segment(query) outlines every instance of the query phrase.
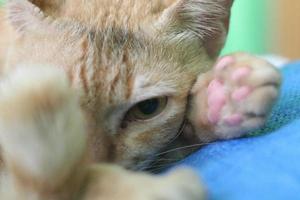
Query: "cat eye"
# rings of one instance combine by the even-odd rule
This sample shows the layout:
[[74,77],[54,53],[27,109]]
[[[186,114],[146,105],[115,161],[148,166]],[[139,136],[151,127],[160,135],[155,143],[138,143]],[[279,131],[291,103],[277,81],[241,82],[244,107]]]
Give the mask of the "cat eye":
[[154,98],[150,99],[140,102],[130,109],[128,113],[127,114],[128,119],[131,120],[141,120],[143,121],[151,119],[159,115],[166,107],[168,100],[168,98],[166,97],[157,97],[159,98]]

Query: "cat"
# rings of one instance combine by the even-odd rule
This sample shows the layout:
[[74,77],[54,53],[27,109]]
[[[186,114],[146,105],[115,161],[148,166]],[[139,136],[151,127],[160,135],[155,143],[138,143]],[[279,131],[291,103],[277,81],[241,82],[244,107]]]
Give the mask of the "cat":
[[152,0],[130,0],[126,1],[112,0],[84,0],[46,1],[10,0],[7,5],[8,24],[8,33],[2,33],[12,37],[7,55],[3,59],[0,94],[0,142],[2,150],[3,170],[0,198],[5,199],[117,199],[179,199],[187,199],[191,200],[204,198],[203,186],[192,172],[180,168],[165,176],[153,176],[143,173],[131,172],[116,166],[118,165],[131,170],[144,170],[155,160],[159,160],[160,155],[172,151],[171,147],[182,145],[182,140],[191,144],[209,143],[216,140],[240,137],[250,131],[263,125],[270,110],[277,97],[280,84],[280,74],[272,65],[254,56],[244,53],[237,53],[216,59],[224,43],[231,4],[231,0]]

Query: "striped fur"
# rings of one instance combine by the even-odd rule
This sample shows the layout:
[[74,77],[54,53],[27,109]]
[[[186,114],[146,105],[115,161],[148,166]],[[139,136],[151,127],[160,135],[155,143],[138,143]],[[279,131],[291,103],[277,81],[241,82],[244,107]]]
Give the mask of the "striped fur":
[[[86,123],[87,149],[76,154],[79,164],[75,167],[73,162],[69,165],[65,165],[49,156],[49,160],[33,161],[37,163],[42,162],[37,168],[52,162],[58,162],[56,166],[67,166],[81,176],[69,179],[62,177],[51,190],[48,190],[52,182],[43,179],[41,174],[36,175],[41,182],[24,187],[24,182],[20,182],[18,174],[8,166],[8,170],[17,181],[22,191],[26,193],[24,199],[73,199],[72,195],[76,196],[83,177],[95,176],[107,172],[107,179],[115,173],[119,173],[119,169],[102,167],[96,169],[87,167],[92,163],[99,162],[115,163],[124,167],[137,170],[145,169],[150,162],[155,158],[157,153],[171,143],[176,136],[185,117],[189,93],[199,73],[206,71],[211,68],[213,62],[224,40],[225,30],[223,20],[228,17],[227,0],[217,0],[213,1],[201,0],[130,0],[126,1],[116,0],[57,0],[49,1],[31,0],[10,0],[7,6],[10,25],[14,30],[10,30],[13,35],[9,52],[4,65],[3,77],[12,76],[22,65],[22,70],[33,67],[50,66],[59,70],[54,73],[65,73],[71,88],[65,88],[66,95],[70,91],[74,91],[79,99],[78,107],[74,106],[75,112],[74,116],[68,112],[64,113],[68,117],[73,117],[78,121],[82,113],[85,119],[82,124]],[[168,105],[159,117],[144,122],[134,121],[126,121],[126,126],[122,126],[129,109],[137,103],[144,100],[162,96],[169,97]],[[195,180],[192,184],[186,184],[187,189],[195,192],[196,196],[191,195],[190,199],[198,199],[202,190],[198,190],[199,184]],[[74,187],[62,188],[62,193],[58,189],[61,184],[68,185],[69,181],[76,183]],[[170,199],[185,199],[185,192],[179,190],[177,196]],[[91,188],[91,194],[87,191],[87,199],[97,199]],[[121,170],[125,177],[145,176],[131,174]],[[145,181],[150,183],[155,182],[155,178],[146,176]],[[112,199],[124,199],[122,191],[116,196]],[[38,158],[34,151],[25,155],[34,158]],[[44,84],[43,79],[32,77],[39,84]],[[18,168],[29,170],[24,167],[27,162],[22,162]],[[172,177],[191,177],[190,174],[185,176],[180,173]],[[101,178],[96,178],[99,183],[98,187],[102,186],[103,182]],[[88,183],[85,189],[89,190],[88,185],[94,182],[87,178]],[[45,98],[51,99],[51,93],[45,93]],[[40,114],[41,116],[51,114],[53,110]],[[40,102],[33,96],[31,102]],[[29,117],[37,110],[27,112]],[[70,98],[62,99],[66,103],[70,102]],[[30,89],[24,87],[24,91],[30,93]],[[44,129],[52,130],[51,124]],[[210,51],[211,46],[215,46],[214,51]],[[0,114],[0,122],[5,117]],[[124,182],[120,181],[119,185],[124,186]],[[212,41],[210,37],[219,37]],[[59,80],[52,76],[54,82]],[[143,199],[140,196],[132,199]],[[27,191],[38,192],[33,194]],[[18,79],[16,83],[22,84]],[[19,94],[14,94],[17,99]],[[82,154],[87,156],[82,159]],[[15,190],[17,195],[20,190]],[[104,199],[109,199],[108,195]]]

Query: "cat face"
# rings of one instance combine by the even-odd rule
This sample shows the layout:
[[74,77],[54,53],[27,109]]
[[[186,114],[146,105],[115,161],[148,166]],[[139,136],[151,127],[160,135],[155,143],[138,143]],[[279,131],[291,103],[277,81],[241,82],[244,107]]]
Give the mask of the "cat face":
[[[219,45],[223,27],[221,21],[226,14],[223,1],[213,4],[205,4],[206,1],[178,1],[167,7],[154,12],[155,2],[141,1],[128,1],[127,14],[118,16],[125,6],[107,15],[85,12],[85,4],[78,10],[72,8],[72,4],[67,3],[69,10],[68,17],[56,19],[47,18],[34,5],[27,1],[17,1],[9,5],[11,23],[16,31],[16,37],[6,65],[11,69],[20,66],[39,66],[43,65],[57,67],[69,76],[70,82],[80,95],[82,108],[86,116],[89,138],[90,155],[93,160],[100,161],[114,162],[129,168],[138,169],[142,168],[150,162],[160,150],[169,144],[178,136],[180,128],[183,123],[187,109],[189,92],[198,74],[206,70],[210,67]],[[117,6],[117,1],[105,1],[106,9]],[[212,20],[210,24],[204,20],[197,20],[198,16],[210,19],[210,15]],[[145,16],[138,18],[139,14],[130,9],[140,10]],[[209,42],[207,38],[215,36],[219,38]],[[100,1],[92,1],[96,8]],[[72,1],[78,5],[81,1]],[[218,11],[212,11],[213,5]]]

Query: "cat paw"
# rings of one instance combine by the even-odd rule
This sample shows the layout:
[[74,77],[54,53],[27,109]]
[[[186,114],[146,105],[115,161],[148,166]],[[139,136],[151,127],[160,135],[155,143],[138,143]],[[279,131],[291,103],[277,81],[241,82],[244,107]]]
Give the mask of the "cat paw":
[[[75,92],[71,89],[66,75],[58,69],[53,67],[37,66],[25,66],[17,68],[6,75],[0,82],[0,145],[3,152],[2,156],[8,166],[17,166],[22,170],[15,173],[14,169],[7,168],[11,176],[15,176],[15,180],[21,180],[25,177],[33,183],[42,186],[49,186],[59,185],[67,176],[74,167],[74,162],[78,166],[78,161],[81,157],[85,148],[84,121]],[[35,185],[27,184],[26,187],[34,187]]]
[[[115,166],[108,166],[101,165],[90,169],[87,181],[85,184],[87,188],[85,195],[82,199],[87,200],[101,199],[112,200],[123,200],[124,198],[129,200],[196,200],[202,200],[206,199],[206,193],[204,188],[199,180],[198,176],[191,170],[182,168],[173,170],[173,171],[164,175],[152,175],[144,173],[128,171]],[[106,180],[114,180],[113,190],[111,187],[112,185]]]
[[159,186],[158,184],[157,186],[162,189],[157,189],[158,193],[157,192],[158,195],[156,199],[177,200],[202,200],[207,199],[206,196],[207,196],[205,188],[202,184],[197,174],[195,174],[192,170],[183,168],[179,168],[174,170],[166,176],[165,177],[161,177]]
[[210,129],[216,139],[226,139],[239,137],[250,131],[261,127],[264,123],[271,109],[279,94],[279,87],[281,82],[281,78],[280,74],[272,65],[261,59],[244,53],[239,53],[224,57],[219,59],[213,70],[205,74],[199,76],[198,80],[193,89],[192,93],[194,97],[194,105],[198,109],[194,115],[194,125],[200,129],[204,125]]

